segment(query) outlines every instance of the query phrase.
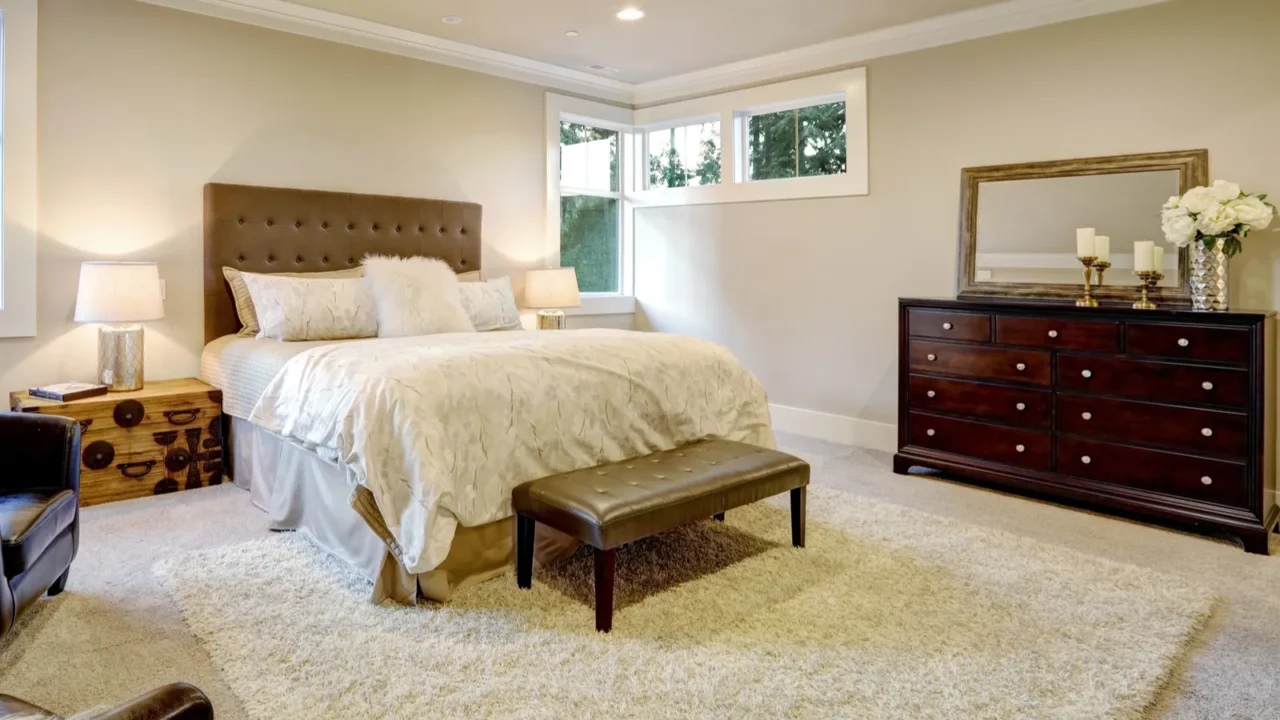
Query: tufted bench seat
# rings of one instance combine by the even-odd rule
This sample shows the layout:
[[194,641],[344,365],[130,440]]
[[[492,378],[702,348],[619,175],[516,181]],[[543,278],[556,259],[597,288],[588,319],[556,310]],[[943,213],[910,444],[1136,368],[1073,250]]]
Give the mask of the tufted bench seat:
[[726,440],[702,440],[676,449],[527,482],[513,489],[513,506],[517,516],[517,580],[520,588],[531,588],[535,523],[543,523],[595,548],[595,584],[596,630],[611,631],[617,546],[711,517],[724,520],[724,512],[790,490],[793,546],[804,547],[806,490],[811,469],[804,461],[781,452]]

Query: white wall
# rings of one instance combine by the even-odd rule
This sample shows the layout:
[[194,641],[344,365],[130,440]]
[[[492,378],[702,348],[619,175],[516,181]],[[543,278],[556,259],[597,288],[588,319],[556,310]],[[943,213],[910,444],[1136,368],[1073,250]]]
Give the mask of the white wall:
[[[1233,179],[1253,191],[1280,192],[1280,3],[1273,0],[1177,0],[1164,4],[879,60],[869,64],[871,195],[864,197],[639,210],[636,229],[638,326],[707,337],[727,344],[770,391],[771,402],[876,423],[896,423],[896,305],[898,296],[954,296],[960,173],[962,167],[1102,155],[1209,148],[1212,176]],[[1280,234],[1247,240],[1245,254],[1233,261],[1232,302],[1241,307],[1280,308]]]
[[147,324],[146,373],[154,379],[195,374],[202,345],[202,186],[210,181],[328,189],[474,201],[485,206],[483,262],[487,275],[505,268],[542,266],[544,209],[543,88],[125,0],[41,0],[39,23],[39,231],[38,268],[39,324],[37,338],[0,340],[0,389],[7,391],[41,383],[94,377],[95,328],[71,323],[80,261],[111,257],[158,261],[168,287],[165,321]]

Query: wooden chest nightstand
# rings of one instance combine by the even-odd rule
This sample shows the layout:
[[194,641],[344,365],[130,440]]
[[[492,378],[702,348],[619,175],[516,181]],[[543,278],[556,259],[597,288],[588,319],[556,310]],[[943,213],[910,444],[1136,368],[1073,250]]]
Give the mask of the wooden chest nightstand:
[[26,392],[10,393],[11,410],[71,417],[79,422],[82,430],[81,505],[86,506],[220,484],[223,478],[222,457],[221,391],[195,379],[149,381],[142,390],[107,394],[66,403],[33,398]]

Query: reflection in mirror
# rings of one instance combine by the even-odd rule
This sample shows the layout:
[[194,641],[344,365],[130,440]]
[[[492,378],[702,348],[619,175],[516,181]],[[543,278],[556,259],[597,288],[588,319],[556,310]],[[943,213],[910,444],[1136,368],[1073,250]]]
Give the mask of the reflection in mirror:
[[[1081,284],[1082,266],[1076,259],[1076,228],[1096,228],[1097,234],[1111,237],[1111,268],[1105,273],[1106,286],[1135,286],[1140,283],[1133,273],[1133,242],[1147,240],[1164,243],[1160,225],[1160,209],[1169,197],[1180,193],[1180,172],[1175,169],[1147,172],[1137,172],[981,182],[977,214],[975,283]],[[1166,252],[1163,287],[1179,286],[1178,252]]]

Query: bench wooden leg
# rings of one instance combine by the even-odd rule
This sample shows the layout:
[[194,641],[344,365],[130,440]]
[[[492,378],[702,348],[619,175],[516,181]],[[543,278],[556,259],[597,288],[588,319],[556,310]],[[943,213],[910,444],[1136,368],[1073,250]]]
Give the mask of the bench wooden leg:
[[614,591],[616,569],[616,549],[604,550],[596,549],[594,555],[596,631],[609,633],[612,626]]
[[793,546],[803,548],[805,544],[806,500],[807,487],[801,487],[790,490],[792,540]]
[[713,519],[718,522],[725,522],[725,513],[721,512],[713,515]]
[[517,514],[517,545],[516,549],[517,561],[517,579],[518,587],[524,589],[531,588],[533,564],[535,528],[535,520],[531,517],[521,514]]

